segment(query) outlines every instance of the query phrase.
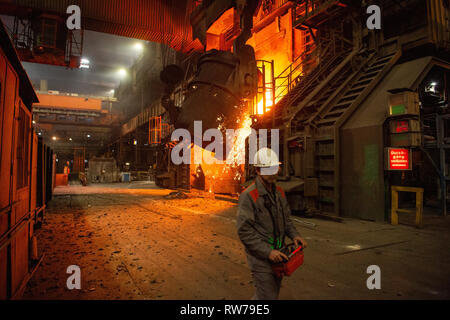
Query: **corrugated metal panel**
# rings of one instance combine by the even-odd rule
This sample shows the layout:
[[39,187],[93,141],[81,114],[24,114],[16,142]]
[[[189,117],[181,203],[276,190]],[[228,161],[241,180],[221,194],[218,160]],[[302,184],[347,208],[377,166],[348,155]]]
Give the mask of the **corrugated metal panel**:
[[450,8],[444,4],[444,0],[427,0],[428,21],[428,25],[429,35],[432,41],[441,47],[445,47],[450,50]]
[[14,3],[21,6],[41,9],[65,14],[66,10],[69,5],[76,4],[81,8],[82,26],[84,29],[113,34],[145,40],[157,42],[162,42],[177,50],[184,51],[188,51],[190,47],[201,48],[200,44],[192,39],[192,30],[189,17],[194,7],[194,0],[188,0],[181,1],[173,0],[106,0],[102,1],[82,0],[13,0]]

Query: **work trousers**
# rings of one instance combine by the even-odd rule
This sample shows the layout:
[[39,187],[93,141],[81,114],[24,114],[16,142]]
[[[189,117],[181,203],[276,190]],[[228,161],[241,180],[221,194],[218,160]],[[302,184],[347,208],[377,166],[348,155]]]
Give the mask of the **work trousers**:
[[255,294],[251,300],[277,300],[278,298],[281,286],[282,278],[277,278],[273,273],[269,272],[258,272],[252,271],[253,281],[256,290]]

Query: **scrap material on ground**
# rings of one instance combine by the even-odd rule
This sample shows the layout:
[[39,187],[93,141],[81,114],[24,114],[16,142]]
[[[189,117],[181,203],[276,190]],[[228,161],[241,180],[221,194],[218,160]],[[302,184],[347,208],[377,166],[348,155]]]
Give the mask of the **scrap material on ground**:
[[[253,295],[253,284],[242,245],[238,239],[235,227],[236,205],[228,201],[195,197],[184,199],[164,199],[172,191],[159,188],[131,189],[129,184],[120,184],[115,186],[57,187],[42,229],[37,232],[40,246],[46,254],[41,266],[29,283],[23,297],[27,299],[133,299],[248,299]],[[305,263],[290,277],[284,280],[280,299],[450,299],[450,232],[450,223],[437,223],[431,218],[426,230],[419,230],[406,225],[394,226],[358,220],[347,219],[342,223],[316,219],[306,219],[315,224],[316,228],[307,228],[297,222],[293,222],[310,245],[305,251]],[[65,283],[69,275],[65,272],[69,265],[78,265],[81,270],[81,290],[68,290]],[[381,290],[367,290],[367,267],[374,264],[381,267]]]

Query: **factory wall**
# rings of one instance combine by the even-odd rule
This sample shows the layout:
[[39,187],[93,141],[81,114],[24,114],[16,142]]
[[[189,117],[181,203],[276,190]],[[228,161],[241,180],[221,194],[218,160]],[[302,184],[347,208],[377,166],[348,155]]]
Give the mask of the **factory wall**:
[[383,155],[383,139],[382,126],[374,125],[356,128],[342,130],[341,136],[342,152],[341,150],[342,175],[341,179],[342,183],[342,187],[341,194],[342,204],[341,208],[343,216],[359,218],[367,220],[380,221],[384,221],[385,201],[384,196]]
[[403,89],[416,90],[419,84],[429,71],[433,62],[433,58],[428,56],[398,64],[389,72],[383,80],[361,104],[350,118],[341,128],[340,132],[341,176],[340,180],[341,188],[340,199],[342,215],[377,221],[386,221],[386,203],[390,203],[388,190],[389,182],[385,179],[384,162],[384,148],[389,146],[384,144],[383,127],[388,115],[388,103],[389,91],[396,89]]

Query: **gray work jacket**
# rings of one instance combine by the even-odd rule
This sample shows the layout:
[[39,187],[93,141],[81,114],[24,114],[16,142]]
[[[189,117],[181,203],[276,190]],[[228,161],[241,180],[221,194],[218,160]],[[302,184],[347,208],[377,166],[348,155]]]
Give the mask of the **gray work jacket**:
[[[290,218],[290,209],[284,192],[281,187],[277,186],[275,194],[268,192],[263,184],[261,178],[257,177],[254,183],[241,193],[238,204],[237,219],[237,227],[238,235],[245,247],[249,264],[252,271],[261,272],[272,272],[270,262],[268,259],[270,253],[277,244],[277,241],[271,241],[274,237],[274,221],[278,228],[278,239],[284,242],[285,235],[292,239],[299,234],[292,222]],[[266,207],[271,208],[273,220],[269,211]]]

